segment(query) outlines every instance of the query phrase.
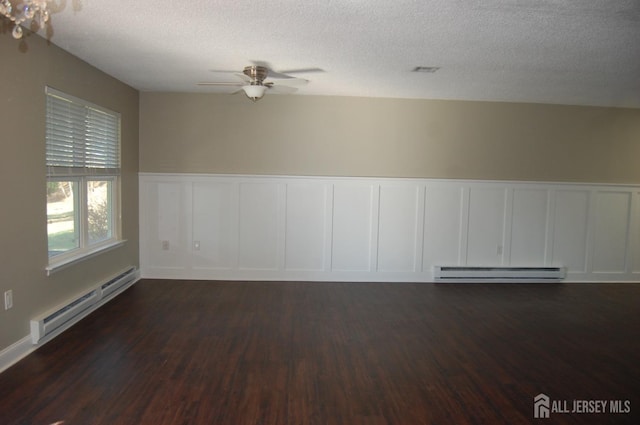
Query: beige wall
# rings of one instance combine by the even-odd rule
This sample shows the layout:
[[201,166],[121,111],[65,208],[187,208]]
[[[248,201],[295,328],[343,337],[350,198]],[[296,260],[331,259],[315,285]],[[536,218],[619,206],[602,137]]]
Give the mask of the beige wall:
[[[2,194],[0,212],[1,253],[0,294],[11,288],[14,292],[14,308],[8,311],[0,308],[0,351],[29,333],[29,319],[130,264],[138,265],[138,131],[140,135],[140,172],[172,172],[450,178],[640,183],[640,110],[497,103],[270,95],[254,104],[242,96],[138,92],[35,36],[28,38],[26,52],[8,33],[0,34],[0,101]],[[47,260],[44,148],[44,90],[45,84],[122,113],[123,200],[123,231],[127,245],[46,277],[44,270]]]
[[[77,59],[37,36],[27,37],[27,52],[21,51],[20,42],[11,39],[10,31],[0,35],[0,105],[1,143],[0,168],[2,175],[2,189],[0,193],[0,227],[1,243],[0,295],[9,289],[13,290],[14,308],[7,311],[0,305],[0,351],[29,334],[29,320],[39,314],[129,265],[138,265],[138,259],[138,92]],[[122,113],[122,192],[123,236],[128,240],[125,246],[57,272],[50,277],[46,277],[47,253],[47,241],[45,191],[45,89],[47,85]]]
[[640,183],[640,110],[505,103],[354,98],[338,97],[269,95],[255,104],[241,95],[153,93],[140,93],[140,169],[144,172],[172,172],[354,176],[427,177],[441,178]]

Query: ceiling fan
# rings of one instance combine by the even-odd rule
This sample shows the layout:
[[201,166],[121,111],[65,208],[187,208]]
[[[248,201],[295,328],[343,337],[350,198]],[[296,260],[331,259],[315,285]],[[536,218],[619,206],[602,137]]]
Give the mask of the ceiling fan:
[[[201,82],[197,85],[204,86],[236,86],[241,88],[249,99],[255,102],[263,97],[267,90],[282,93],[291,93],[296,91],[298,87],[307,84],[309,80],[292,77],[284,72],[277,72],[264,65],[257,64],[245,67],[242,73],[233,73],[242,81],[234,82]],[[316,68],[286,71],[289,73],[310,72],[323,72],[323,70]],[[264,81],[270,77],[278,80],[275,81]],[[213,71],[216,72],[229,72],[227,71]]]

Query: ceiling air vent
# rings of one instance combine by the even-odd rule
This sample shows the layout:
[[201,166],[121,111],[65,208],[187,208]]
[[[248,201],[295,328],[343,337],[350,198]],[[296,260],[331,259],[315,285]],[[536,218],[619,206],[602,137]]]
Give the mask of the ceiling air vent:
[[426,73],[434,73],[440,69],[440,67],[432,66],[417,66],[411,71],[413,72]]

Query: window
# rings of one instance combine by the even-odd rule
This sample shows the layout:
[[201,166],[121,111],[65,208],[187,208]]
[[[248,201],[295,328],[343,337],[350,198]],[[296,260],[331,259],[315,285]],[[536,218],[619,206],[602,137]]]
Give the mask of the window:
[[68,95],[48,87],[46,93],[47,226],[48,237],[49,271],[60,265],[72,262],[118,244],[120,234],[119,186],[120,172],[120,118],[119,114]]

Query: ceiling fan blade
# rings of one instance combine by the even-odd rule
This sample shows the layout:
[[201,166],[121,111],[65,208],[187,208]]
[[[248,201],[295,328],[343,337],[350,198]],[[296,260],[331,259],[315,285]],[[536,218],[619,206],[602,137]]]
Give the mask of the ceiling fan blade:
[[267,78],[271,77],[272,78],[290,78],[290,77],[283,74],[277,73],[279,72],[274,71],[272,65],[268,62],[266,61],[254,60],[249,61],[255,66],[258,67],[262,67],[267,69]]
[[268,74],[268,78],[279,79],[288,79],[295,78],[291,76],[286,74],[274,71],[270,69],[269,68]]
[[249,61],[254,65],[257,66],[264,67],[270,70],[272,69],[272,65],[268,62],[266,61],[254,60]]
[[240,72],[235,71],[221,70],[209,70],[210,72],[224,74],[232,74],[240,79],[245,82],[250,82],[251,80],[248,76]]
[[315,67],[317,68],[307,68],[297,69],[285,70],[279,71],[279,73],[284,74],[308,73],[322,73],[326,72],[325,70]]
[[287,79],[296,78],[287,74],[300,73],[304,73],[325,72],[323,69],[315,67],[309,68],[302,68],[286,70],[276,71],[270,63],[266,61],[251,61],[254,65],[259,66],[266,67],[268,70],[268,77],[276,79]]
[[277,80],[273,82],[276,86],[287,86],[298,87],[303,86],[309,83],[309,80],[297,78],[286,78],[288,79],[283,79]]
[[244,82],[246,83],[250,83],[251,82],[251,78],[248,76],[242,73],[237,73],[237,72],[233,74]]

